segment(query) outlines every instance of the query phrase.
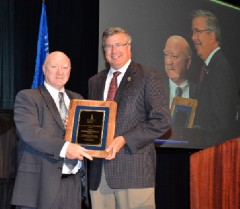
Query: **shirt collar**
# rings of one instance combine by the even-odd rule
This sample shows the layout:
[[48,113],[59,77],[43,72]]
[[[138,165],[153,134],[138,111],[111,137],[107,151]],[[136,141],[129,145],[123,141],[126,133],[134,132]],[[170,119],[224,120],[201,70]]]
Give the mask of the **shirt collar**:
[[131,59],[129,59],[127,63],[121,68],[118,70],[116,70],[111,67],[110,70],[110,74],[112,74],[117,71],[120,72],[121,72],[122,77],[125,73],[127,69],[131,62]]
[[175,90],[177,87],[181,87],[183,90],[186,89],[189,85],[189,84],[188,80],[186,80],[179,85],[178,85],[170,79],[169,80],[170,86],[172,86]]
[[214,54],[219,50],[220,50],[220,47],[218,47],[214,49],[209,55],[205,62],[206,65],[208,66]]
[[[58,98],[58,95],[59,91],[55,88],[50,85],[45,81],[44,80],[44,84],[47,89],[53,98]],[[65,90],[63,87],[60,92],[65,92]]]

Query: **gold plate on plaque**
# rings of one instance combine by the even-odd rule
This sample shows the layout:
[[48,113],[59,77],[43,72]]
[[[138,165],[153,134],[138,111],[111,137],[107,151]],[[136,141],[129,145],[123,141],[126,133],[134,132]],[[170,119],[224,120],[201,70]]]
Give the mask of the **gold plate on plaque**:
[[65,140],[75,143],[79,144],[87,149],[89,154],[93,157],[100,158],[105,158],[110,154],[105,151],[106,147],[113,141],[114,137],[116,116],[117,107],[117,103],[114,101],[106,101],[86,100],[82,100],[72,99],[70,103],[68,114],[68,123],[66,129]]

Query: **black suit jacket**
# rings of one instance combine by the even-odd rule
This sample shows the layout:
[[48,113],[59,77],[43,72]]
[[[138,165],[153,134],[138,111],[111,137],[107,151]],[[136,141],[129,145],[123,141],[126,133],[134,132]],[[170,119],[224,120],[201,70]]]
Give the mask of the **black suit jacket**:
[[236,85],[235,76],[231,67],[221,49],[215,53],[210,62],[207,68],[208,73],[205,76],[199,87],[197,95],[198,103],[196,115],[196,125],[198,125],[206,131],[207,136],[207,140],[211,141],[214,145],[222,142],[232,137],[231,132],[233,125],[235,113],[237,94],[237,90]]
[[[94,159],[90,164],[90,189],[95,190],[98,188],[101,176],[101,170],[104,162],[104,166],[106,177],[109,187],[114,188],[138,188],[153,187],[155,183],[156,157],[155,149],[153,141],[167,131],[170,125],[170,114],[163,88],[162,80],[160,74],[132,61],[129,66],[124,76],[118,89],[114,100],[117,102],[117,114],[115,136],[123,136],[127,142],[117,155],[115,159],[109,161],[101,159]],[[89,99],[99,100],[103,100],[103,96],[108,70],[104,70],[89,79]]]
[[[40,86],[39,88],[35,89],[22,90],[17,94],[15,102],[14,113],[14,118],[19,138],[17,175],[16,176],[12,199],[12,204],[19,205],[41,209],[50,209],[54,202],[60,183],[62,171],[63,159],[58,156],[65,142],[64,139],[65,129],[56,105],[50,94],[44,86]],[[66,92],[70,99],[82,99],[82,95],[66,90]],[[81,174],[77,174],[78,178]]]

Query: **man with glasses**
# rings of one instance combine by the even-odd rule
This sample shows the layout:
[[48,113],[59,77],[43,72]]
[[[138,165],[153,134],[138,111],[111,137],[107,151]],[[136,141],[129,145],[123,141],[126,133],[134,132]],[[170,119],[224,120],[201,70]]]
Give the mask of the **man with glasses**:
[[[165,133],[169,129],[170,121],[170,113],[164,93],[161,77],[159,73],[141,65],[135,62],[131,58],[131,37],[126,30],[118,27],[112,27],[105,30],[102,38],[105,57],[110,66],[110,69],[106,69],[89,79],[89,99],[100,100],[110,100],[113,98],[117,103],[117,113],[115,135],[113,142],[107,149],[107,151],[112,150],[112,154],[105,159],[94,159],[90,164],[90,190],[92,205],[92,209],[122,209],[133,208],[138,209],[142,208],[147,209],[155,209],[155,197],[154,190],[155,184],[156,156],[154,144],[154,140]],[[118,88],[115,97],[109,97],[108,92],[113,75],[118,72],[117,81]]]
[[198,92],[197,94],[198,104],[195,121],[197,125],[206,131],[206,138],[210,144],[215,145],[233,137],[232,132],[234,120],[234,114],[236,105],[237,91],[235,83],[235,77],[233,71],[222,50],[220,47],[221,41],[221,36],[219,23],[215,15],[208,11],[202,10],[197,10],[192,13],[192,31],[191,36],[197,52],[197,54],[204,62],[205,66],[201,74],[199,84]]

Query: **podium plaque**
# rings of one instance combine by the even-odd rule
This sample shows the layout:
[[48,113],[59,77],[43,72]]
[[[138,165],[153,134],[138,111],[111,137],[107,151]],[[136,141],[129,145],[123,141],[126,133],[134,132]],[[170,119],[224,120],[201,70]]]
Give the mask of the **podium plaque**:
[[70,103],[68,114],[68,123],[66,129],[65,140],[74,143],[79,144],[87,149],[89,154],[93,157],[100,158],[104,158],[111,154],[105,151],[106,147],[112,142],[114,138],[117,103],[114,101],[104,101],[86,100],[82,100],[72,99]]

